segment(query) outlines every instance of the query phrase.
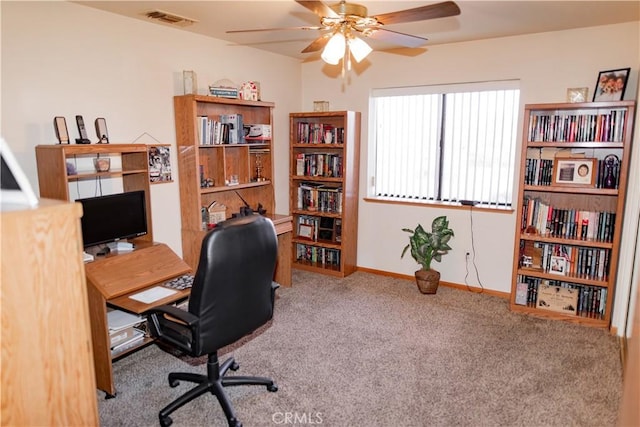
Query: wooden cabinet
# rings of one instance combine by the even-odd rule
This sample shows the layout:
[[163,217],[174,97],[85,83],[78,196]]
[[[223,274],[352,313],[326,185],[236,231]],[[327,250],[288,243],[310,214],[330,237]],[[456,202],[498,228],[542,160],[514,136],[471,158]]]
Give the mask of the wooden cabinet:
[[517,212],[518,218],[514,248],[513,275],[510,305],[512,310],[549,318],[569,321],[596,327],[609,328],[615,288],[635,112],[635,102],[631,101],[568,104],[538,104],[525,106],[522,150]]
[[[147,146],[142,144],[92,144],[82,145],[61,144],[57,145],[37,145],[36,154],[40,197],[69,201],[73,200],[71,189],[83,184],[91,183],[101,191],[104,183],[105,190],[108,184],[122,192],[141,190],[145,191],[147,217],[147,234],[134,240],[152,242],[153,238]],[[97,172],[93,165],[93,158],[110,158],[110,169],[105,172]],[[102,194],[94,189],[81,196],[90,197]]]
[[337,111],[333,112],[290,113],[290,211],[293,218],[293,263],[294,267],[341,277],[347,276],[356,270],[357,244],[359,161],[361,113],[352,111]]
[[2,323],[2,386],[1,401],[2,425],[42,426],[99,425],[87,296],[80,230],[81,208],[79,204],[41,199],[37,207],[2,211],[2,262],[1,275]]
[[[289,245],[291,222],[288,216],[275,214],[273,179],[273,110],[275,106],[272,102],[253,101],[196,95],[174,96],[175,127],[178,152],[183,258],[195,271],[198,262],[201,243],[208,227],[208,212],[202,210],[212,206],[223,206],[225,217],[229,218],[247,205],[255,211],[259,208],[266,210],[266,216],[273,220],[279,239],[279,256],[275,280],[286,287],[291,285]],[[252,132],[244,142],[239,138],[240,143],[219,143],[212,135],[216,134],[215,122],[225,122],[224,116],[241,115],[243,124],[258,130],[254,138]]]

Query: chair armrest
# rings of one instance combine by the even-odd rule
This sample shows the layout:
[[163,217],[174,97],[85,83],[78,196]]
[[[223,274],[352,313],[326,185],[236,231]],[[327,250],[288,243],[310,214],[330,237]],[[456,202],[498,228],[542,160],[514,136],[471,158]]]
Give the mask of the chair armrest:
[[174,318],[169,320],[175,321],[176,319],[181,323],[190,327],[197,323],[200,319],[187,311],[176,307],[171,305],[164,305],[153,308],[145,313],[150,316],[153,315],[164,314]]

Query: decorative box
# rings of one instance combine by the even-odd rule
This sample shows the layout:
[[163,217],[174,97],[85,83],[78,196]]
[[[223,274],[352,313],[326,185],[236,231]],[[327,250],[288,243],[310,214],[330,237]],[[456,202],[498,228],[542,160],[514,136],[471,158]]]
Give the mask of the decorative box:
[[260,82],[249,81],[241,84],[240,96],[242,100],[259,101],[260,99]]

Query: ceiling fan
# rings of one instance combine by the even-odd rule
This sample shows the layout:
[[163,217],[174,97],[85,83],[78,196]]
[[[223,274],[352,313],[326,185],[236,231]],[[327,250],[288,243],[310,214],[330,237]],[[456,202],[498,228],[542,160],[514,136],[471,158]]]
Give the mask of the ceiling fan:
[[322,59],[329,64],[336,65],[343,59],[343,70],[346,62],[349,69],[351,55],[358,62],[365,58],[373,49],[362,39],[367,38],[379,40],[395,45],[413,48],[423,45],[428,39],[413,35],[398,32],[383,28],[387,25],[419,21],[452,16],[460,14],[460,10],[456,3],[449,1],[423,6],[405,10],[369,16],[366,7],[361,5],[342,0],[338,3],[330,5],[318,0],[294,0],[299,4],[316,14],[320,19],[320,26],[309,26],[227,31],[227,33],[233,33],[286,30],[319,30],[323,33],[304,49],[303,54],[322,50]]

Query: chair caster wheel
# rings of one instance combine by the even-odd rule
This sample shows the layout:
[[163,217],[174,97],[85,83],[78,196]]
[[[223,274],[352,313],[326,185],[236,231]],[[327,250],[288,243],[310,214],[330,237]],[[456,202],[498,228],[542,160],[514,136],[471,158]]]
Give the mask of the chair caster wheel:
[[170,387],[174,388],[178,386],[181,383],[178,380],[174,379],[173,380],[169,380],[169,383]]
[[277,392],[278,390],[278,389],[277,385],[273,384],[270,385],[266,387],[269,392]]
[[168,427],[172,425],[173,421],[170,416],[163,417],[161,416],[159,420],[160,420],[160,425],[163,427]]
[[239,365],[238,363],[234,361],[230,366],[229,369],[231,369],[233,371],[237,371],[239,369]]

